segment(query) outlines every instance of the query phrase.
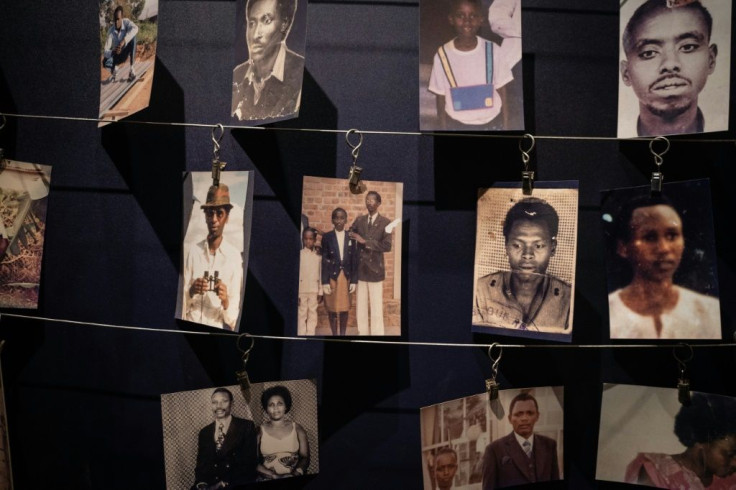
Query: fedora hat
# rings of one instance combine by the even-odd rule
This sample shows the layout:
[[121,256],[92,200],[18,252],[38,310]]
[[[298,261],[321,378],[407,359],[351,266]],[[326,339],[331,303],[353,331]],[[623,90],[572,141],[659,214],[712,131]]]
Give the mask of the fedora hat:
[[205,204],[201,205],[201,209],[220,207],[226,208],[229,211],[233,206],[230,202],[229,187],[223,183],[218,186],[211,186],[208,191]]

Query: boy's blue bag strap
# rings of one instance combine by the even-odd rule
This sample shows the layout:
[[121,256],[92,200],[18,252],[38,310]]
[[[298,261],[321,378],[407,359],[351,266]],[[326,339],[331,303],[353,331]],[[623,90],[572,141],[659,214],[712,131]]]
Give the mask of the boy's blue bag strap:
[[486,46],[486,70],[487,84],[490,85],[493,83],[493,47],[491,42],[486,40],[485,44]]
[[457,87],[457,83],[451,68],[447,55],[445,51],[444,46],[440,46],[438,50],[438,55],[440,59],[442,66],[451,88]]

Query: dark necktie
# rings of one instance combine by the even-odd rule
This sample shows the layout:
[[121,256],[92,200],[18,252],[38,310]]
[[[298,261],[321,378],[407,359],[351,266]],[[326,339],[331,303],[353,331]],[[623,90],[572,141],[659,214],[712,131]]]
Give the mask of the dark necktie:
[[218,430],[216,442],[216,450],[219,451],[222,449],[224,441],[225,436],[223,423],[221,422],[218,427]]

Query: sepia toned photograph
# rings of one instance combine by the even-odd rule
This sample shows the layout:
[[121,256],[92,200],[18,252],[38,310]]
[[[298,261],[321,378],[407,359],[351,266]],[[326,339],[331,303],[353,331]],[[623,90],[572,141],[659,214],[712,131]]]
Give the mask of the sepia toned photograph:
[[499,183],[494,187],[480,190],[478,199],[472,324],[474,332],[527,337],[571,342],[572,329],[577,233],[578,181],[560,182],[537,182],[531,196],[524,195],[519,182]]
[[500,131],[524,129],[523,110],[521,0],[492,0],[488,1],[480,0],[420,0],[420,58],[419,73],[420,131]]
[[211,172],[186,172],[184,180],[184,220],[187,229],[183,239],[182,263],[179,282],[176,318],[228,331],[239,332],[242,310],[250,240],[253,192],[253,171],[229,171],[220,173],[219,185],[214,186]]
[[233,71],[231,117],[252,124],[262,124],[297,117],[300,109],[305,58],[307,7],[307,0],[237,0],[236,40],[235,57],[237,64]]
[[100,7],[99,18],[99,26],[101,50],[101,76],[99,117],[101,126],[117,121],[148,107],[152,89],[158,33],[158,0],[99,0]]
[[563,479],[564,412],[562,386],[499,390],[499,398],[490,403],[487,392],[420,408],[423,489],[428,490],[489,490],[531,483]]
[[348,335],[397,336],[401,334],[401,268],[403,189],[403,183],[363,181],[367,189],[358,195],[350,192],[347,179],[304,176],[303,187],[297,335]]
[[669,489],[705,489],[724,490],[736,487],[736,398],[691,391],[691,402],[685,405],[679,403],[677,389],[615,384],[604,384],[603,389],[596,473],[596,479]]
[[623,138],[724,131],[728,130],[729,114],[731,39],[731,0],[674,1],[670,0],[622,0],[620,10],[618,137]]
[[653,195],[649,186],[604,191],[602,195],[602,220],[607,249],[606,261],[608,278],[610,333],[610,339],[722,339],[717,272],[717,263],[709,181],[702,179],[664,184],[662,195]]
[[319,445],[317,392],[314,380],[294,380],[251,384],[249,402],[245,399],[239,385],[212,388],[161,395],[161,401],[166,481],[168,490],[234,488],[244,484],[295,477],[319,473]]
[[49,190],[50,186],[51,166],[8,160],[1,160],[4,167],[0,172],[0,308],[11,308],[36,309],[38,305]]

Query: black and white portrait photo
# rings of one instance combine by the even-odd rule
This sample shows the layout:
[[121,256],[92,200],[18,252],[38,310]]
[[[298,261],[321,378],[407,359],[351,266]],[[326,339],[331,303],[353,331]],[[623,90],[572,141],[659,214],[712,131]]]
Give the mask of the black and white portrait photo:
[[564,182],[538,182],[531,196],[524,195],[520,183],[499,183],[495,186],[481,191],[478,201],[472,323],[474,332],[541,338],[571,342],[577,232],[577,210],[578,196],[577,181]]
[[237,66],[233,69],[231,116],[239,121],[245,121],[257,124],[293,118],[298,116],[301,100],[306,38],[307,0],[239,0],[237,4],[236,53]]
[[293,380],[251,384],[250,403],[246,401],[238,385],[160,395],[161,401],[167,490],[234,488],[247,483],[267,481],[319,473],[319,446],[316,385],[313,380]]
[[524,128],[522,74],[521,0],[493,0],[489,2],[481,0],[421,0],[420,5],[420,63],[419,70],[420,130],[476,131],[518,130]]
[[249,171],[221,172],[219,186],[214,186],[211,172],[191,172],[185,174],[184,187],[184,222],[186,226],[183,249],[176,314],[176,318],[228,331],[238,331],[241,316],[250,238],[253,185],[253,173]]
[[302,227],[300,241],[299,297],[297,335],[391,335],[401,335],[401,272],[403,183],[362,181],[367,190],[360,194],[350,193],[347,179],[305,176],[303,182],[302,220],[309,224]]
[[709,180],[694,180],[664,184],[662,194],[652,196],[649,187],[641,187],[603,191],[602,216],[607,248],[610,335],[611,339],[722,339],[714,235]]
[[677,389],[615,384],[604,384],[603,390],[597,460],[596,479],[667,489],[726,490],[736,488],[736,398],[692,391],[690,404],[679,404]]
[[490,404],[487,392],[420,408],[421,431],[423,489],[428,490],[488,490],[532,483],[563,479],[563,387],[535,387],[499,391],[499,398]]
[[724,131],[728,129],[729,113],[731,38],[731,0],[672,1],[668,0],[630,0],[621,2],[620,16],[619,95],[618,138]]

